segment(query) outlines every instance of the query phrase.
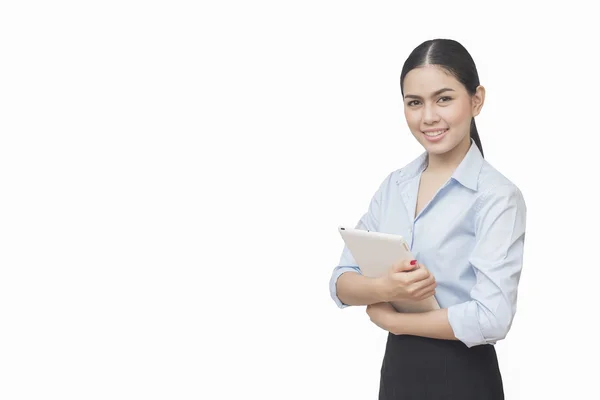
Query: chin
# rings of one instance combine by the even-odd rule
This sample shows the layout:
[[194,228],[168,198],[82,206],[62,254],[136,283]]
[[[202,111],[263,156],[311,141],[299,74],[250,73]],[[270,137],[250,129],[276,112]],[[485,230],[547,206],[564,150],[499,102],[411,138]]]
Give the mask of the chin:
[[424,146],[426,151],[431,154],[440,155],[444,154],[452,150],[455,146],[451,146],[444,144],[437,144],[425,143]]
[[456,145],[455,143],[445,142],[446,141],[436,143],[432,143],[425,141],[427,140],[423,140],[419,142],[429,154],[433,154],[438,155],[444,154],[452,150]]

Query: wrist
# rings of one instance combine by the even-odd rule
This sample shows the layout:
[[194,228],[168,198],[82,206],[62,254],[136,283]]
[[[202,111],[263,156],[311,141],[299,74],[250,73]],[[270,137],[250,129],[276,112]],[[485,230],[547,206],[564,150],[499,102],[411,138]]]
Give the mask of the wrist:
[[384,280],[380,277],[378,277],[373,279],[373,290],[374,296],[377,300],[377,302],[386,302],[390,301],[388,299],[386,287]]
[[406,324],[405,319],[407,318],[407,314],[401,313],[399,312],[390,317],[391,321],[390,322],[390,327],[389,331],[394,334],[396,335],[400,335],[407,334],[403,328],[407,325]]

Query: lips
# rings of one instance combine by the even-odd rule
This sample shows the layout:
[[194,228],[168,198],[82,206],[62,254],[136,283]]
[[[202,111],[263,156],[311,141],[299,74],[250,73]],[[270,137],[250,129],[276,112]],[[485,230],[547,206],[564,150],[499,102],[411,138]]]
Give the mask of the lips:
[[438,130],[431,130],[424,132],[423,133],[426,139],[431,142],[436,142],[440,140],[444,137],[448,130],[449,129],[440,129]]
[[448,129],[439,129],[441,130],[431,131],[425,131],[423,132],[426,136],[433,137],[437,136],[444,133]]

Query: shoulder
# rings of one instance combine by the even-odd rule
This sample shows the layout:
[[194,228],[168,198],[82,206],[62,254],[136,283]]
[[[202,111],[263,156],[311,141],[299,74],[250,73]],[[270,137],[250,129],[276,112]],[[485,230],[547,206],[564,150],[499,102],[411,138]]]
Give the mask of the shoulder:
[[506,204],[506,206],[515,205],[524,209],[526,208],[525,200],[522,192],[518,186],[488,162],[484,160],[478,180],[478,210],[487,204],[500,202]]

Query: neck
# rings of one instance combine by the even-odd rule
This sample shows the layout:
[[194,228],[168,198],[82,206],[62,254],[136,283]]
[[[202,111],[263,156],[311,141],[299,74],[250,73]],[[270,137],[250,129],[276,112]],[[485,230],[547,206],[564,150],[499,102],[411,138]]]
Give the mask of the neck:
[[470,136],[469,140],[465,140],[457,145],[456,147],[444,154],[428,154],[428,161],[426,171],[433,173],[450,174],[458,167],[470,149],[471,143]]

